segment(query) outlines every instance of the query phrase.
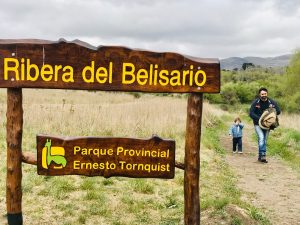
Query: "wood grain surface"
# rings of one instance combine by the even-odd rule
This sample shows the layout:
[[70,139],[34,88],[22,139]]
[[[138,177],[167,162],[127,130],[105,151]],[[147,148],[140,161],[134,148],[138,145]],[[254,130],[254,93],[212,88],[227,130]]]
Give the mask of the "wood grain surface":
[[203,93],[196,93],[190,95],[188,99],[187,114],[186,134],[185,153],[185,160],[184,183],[184,217],[185,225],[200,225],[200,209],[199,188],[200,166],[200,160],[201,126],[202,117],[203,99]]
[[[88,90],[121,91],[158,92],[185,93],[191,92],[210,93],[218,93],[220,90],[220,64],[218,59],[209,59],[186,56],[175,53],[167,52],[160,53],[142,50],[136,50],[125,47],[115,46],[104,46],[94,47],[88,44],[78,40],[68,42],[63,39],[56,42],[43,40],[27,39],[22,39],[18,40],[0,40],[0,88],[16,87],[23,88],[75,89]],[[35,78],[35,69],[28,66],[33,64],[37,66],[39,75],[35,80],[28,80],[28,74]],[[200,70],[205,72],[206,78],[205,82],[200,86],[199,85],[203,80],[203,72],[199,73],[195,79],[195,74]],[[67,73],[70,66],[72,69],[72,79]],[[159,79],[159,74],[163,70],[164,78]],[[134,66],[134,73],[132,67],[125,66],[124,62]],[[44,70],[45,76],[41,76],[43,66],[47,65]],[[16,67],[16,62],[11,61],[11,59],[17,60],[20,66]],[[57,68],[57,76],[55,76],[55,66],[62,66]],[[126,73],[125,71],[131,71],[134,76]],[[13,68],[17,68],[19,78]],[[155,73],[157,73],[157,82],[155,83]],[[83,77],[84,68],[87,68],[84,75],[85,79]],[[171,75],[172,71],[177,72]],[[184,76],[184,71],[188,71],[185,75]],[[97,79],[97,69],[99,70]],[[198,79],[198,84],[194,82]],[[5,64],[4,59],[8,60]],[[30,61],[27,65],[28,58]],[[177,78],[174,78],[180,73]]]
[[22,143],[23,121],[22,95],[22,89],[17,89],[9,88],[7,91],[7,114],[6,112],[7,120],[7,125],[6,123],[7,131],[7,137],[6,135],[7,143],[7,168],[6,191],[6,196],[7,214],[17,214],[22,212],[22,189],[21,185],[22,179],[22,151],[21,147]]
[[[175,140],[164,140],[156,136],[149,139],[144,139],[105,137],[77,137],[73,138],[69,137],[64,138],[44,135],[37,135],[37,164],[38,174],[43,175],[71,175],[100,176],[109,177],[114,176],[118,176],[142,178],[164,178],[169,179],[174,178],[175,168]],[[42,162],[50,156],[48,166],[46,161]],[[56,168],[63,166],[62,168]]]

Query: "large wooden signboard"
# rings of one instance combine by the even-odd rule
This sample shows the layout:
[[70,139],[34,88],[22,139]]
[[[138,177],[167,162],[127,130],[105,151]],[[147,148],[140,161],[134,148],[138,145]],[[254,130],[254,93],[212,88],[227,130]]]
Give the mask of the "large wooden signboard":
[[175,170],[175,140],[164,140],[156,136],[149,139],[117,138],[84,137],[68,138],[62,138],[50,136],[37,135],[37,166],[38,174],[43,175],[75,175],[98,176],[110,177],[113,176],[119,176],[145,178],[174,178]]
[[69,42],[62,40],[58,42],[54,42],[39,40],[0,40],[0,87],[11,88],[11,87],[26,88],[45,88],[99,90],[124,91],[159,92],[170,92],[185,93],[183,92],[216,93],[220,91],[220,65],[218,59],[203,59],[185,56],[174,53],[159,53],[140,50],[134,50],[124,47],[115,47],[101,46],[97,48],[79,41]]
[[183,165],[176,164],[178,168],[184,169],[184,225],[200,225],[199,183],[200,167],[200,146],[203,99],[203,93],[220,93],[220,64],[218,59],[203,59],[172,53],[159,53],[141,50],[135,50],[124,47],[111,47],[105,46],[95,47],[80,41],[67,42],[63,39],[57,42],[41,40],[20,40],[0,40],[0,88],[7,88],[7,124],[7,173],[6,196],[8,225],[18,225],[23,224],[22,208],[22,162],[38,165],[38,173],[45,175],[54,175],[77,174],[91,176],[101,175],[105,177],[116,176],[139,177],[173,178],[175,165],[175,142],[171,140],[163,140],[157,137],[146,139],[82,137],[83,138],[63,138],[48,136],[37,136],[38,160],[33,157],[27,157],[22,152],[23,112],[22,103],[22,88],[80,89],[85,90],[160,92],[185,93],[191,93],[188,99],[187,114],[185,152],[185,161]]

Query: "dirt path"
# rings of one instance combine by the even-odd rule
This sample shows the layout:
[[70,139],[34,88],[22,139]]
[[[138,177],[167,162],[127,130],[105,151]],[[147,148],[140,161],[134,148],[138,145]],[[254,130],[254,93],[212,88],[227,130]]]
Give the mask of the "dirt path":
[[259,163],[257,160],[257,144],[250,139],[254,131],[252,124],[246,124],[244,129],[243,146],[244,154],[233,154],[231,137],[225,134],[220,138],[223,145],[227,152],[226,157],[227,161],[238,177],[238,186],[243,192],[242,198],[251,203],[256,207],[261,209],[272,223],[276,225],[300,225],[300,179],[298,174],[280,160],[273,157],[267,157],[269,163],[265,164]]

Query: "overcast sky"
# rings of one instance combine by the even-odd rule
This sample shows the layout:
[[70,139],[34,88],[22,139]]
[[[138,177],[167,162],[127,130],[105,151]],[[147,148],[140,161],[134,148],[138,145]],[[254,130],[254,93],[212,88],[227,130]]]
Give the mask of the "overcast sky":
[[134,48],[140,48],[152,51],[168,51],[200,57],[224,58],[234,56],[259,56],[263,57],[274,56],[291,53],[300,48],[300,0],[157,0],[27,0],[0,0],[0,39],[12,39],[34,38],[56,41],[61,38],[71,41],[78,38],[95,46],[102,45],[119,45]]

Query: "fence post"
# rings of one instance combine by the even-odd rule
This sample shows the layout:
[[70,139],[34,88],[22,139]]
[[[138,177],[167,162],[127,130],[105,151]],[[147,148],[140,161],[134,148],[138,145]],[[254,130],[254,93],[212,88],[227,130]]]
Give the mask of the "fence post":
[[185,161],[184,184],[184,217],[185,225],[200,225],[200,213],[199,190],[200,161],[200,148],[201,126],[202,113],[203,101],[203,93],[191,93],[188,99],[187,112],[186,132],[185,155]]
[[21,148],[22,142],[23,118],[22,97],[22,88],[8,88],[7,91],[7,128],[7,169],[6,192],[7,220],[9,225],[19,225],[23,224],[22,209],[22,188],[21,184],[22,178],[22,152]]

